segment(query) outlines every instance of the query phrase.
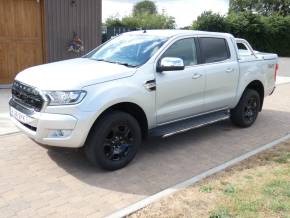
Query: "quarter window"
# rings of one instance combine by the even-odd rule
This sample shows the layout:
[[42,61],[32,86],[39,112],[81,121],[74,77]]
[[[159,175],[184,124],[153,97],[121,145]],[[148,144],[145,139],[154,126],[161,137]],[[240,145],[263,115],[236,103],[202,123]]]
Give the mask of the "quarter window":
[[197,65],[197,59],[195,42],[194,38],[189,38],[187,39],[183,39],[176,42],[162,55],[162,58],[167,57],[171,57],[180,58],[184,61],[184,65],[187,66]]
[[199,40],[202,56],[202,62],[205,63],[211,63],[216,62],[223,61],[230,58],[230,54],[229,50],[228,45],[225,39],[221,38],[203,37],[201,38],[199,38]]

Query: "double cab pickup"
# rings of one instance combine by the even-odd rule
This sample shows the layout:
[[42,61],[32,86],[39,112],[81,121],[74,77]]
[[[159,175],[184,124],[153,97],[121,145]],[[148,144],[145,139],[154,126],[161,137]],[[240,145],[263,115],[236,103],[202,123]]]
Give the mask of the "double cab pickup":
[[264,98],[273,93],[278,67],[277,63],[278,58],[276,54],[256,52],[246,40],[234,38],[231,34],[196,31],[178,30],[150,30],[125,33],[114,38],[82,57],[33,67],[20,72],[16,77],[12,87],[12,97],[9,103],[11,118],[19,128],[38,143],[53,146],[77,148],[83,147],[89,161],[108,170],[116,170],[125,166],[134,158],[143,139],[149,135],[166,137],[226,119],[231,119],[234,124],[243,128],[251,126],[256,120],[262,110]]

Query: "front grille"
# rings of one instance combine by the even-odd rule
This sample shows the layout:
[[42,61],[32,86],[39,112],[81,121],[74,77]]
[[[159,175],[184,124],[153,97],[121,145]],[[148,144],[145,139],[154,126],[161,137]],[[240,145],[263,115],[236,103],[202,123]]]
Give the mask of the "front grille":
[[12,97],[15,102],[20,104],[26,107],[34,110],[38,112],[42,109],[44,102],[44,100],[37,89],[35,88],[19,82],[17,81],[16,80],[13,84],[12,89]]

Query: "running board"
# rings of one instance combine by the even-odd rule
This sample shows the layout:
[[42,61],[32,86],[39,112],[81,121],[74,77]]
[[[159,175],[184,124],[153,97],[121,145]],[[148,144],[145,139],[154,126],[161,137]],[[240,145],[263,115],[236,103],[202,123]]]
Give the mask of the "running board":
[[221,111],[215,112],[208,114],[203,115],[172,123],[160,126],[150,130],[149,135],[152,136],[162,137],[165,138],[171,136],[191,130],[215,123],[220,121],[228,119],[230,117],[229,112],[228,110],[223,110]]

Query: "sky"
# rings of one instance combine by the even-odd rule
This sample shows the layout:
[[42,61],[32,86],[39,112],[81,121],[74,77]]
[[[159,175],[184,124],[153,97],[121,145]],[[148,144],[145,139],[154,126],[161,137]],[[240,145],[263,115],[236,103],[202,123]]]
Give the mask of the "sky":
[[[205,10],[212,10],[213,12],[217,12],[221,14],[226,14],[228,10],[229,4],[229,0],[153,0],[156,4],[160,13],[163,10],[165,10],[167,14],[176,18],[177,27],[182,27],[186,26],[191,25],[194,20]],[[103,0],[103,23],[109,16],[117,16],[121,18],[127,15],[130,15],[132,11],[133,5],[142,0]]]

